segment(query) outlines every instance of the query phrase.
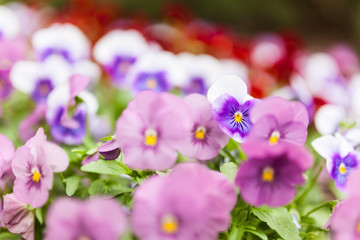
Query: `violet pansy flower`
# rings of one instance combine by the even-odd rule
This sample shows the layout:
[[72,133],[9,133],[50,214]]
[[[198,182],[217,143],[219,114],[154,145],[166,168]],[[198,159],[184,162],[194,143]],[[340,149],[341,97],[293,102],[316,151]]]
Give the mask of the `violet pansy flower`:
[[69,163],[69,159],[65,151],[55,144],[46,140],[46,136],[43,129],[41,127],[34,137],[28,140],[25,145],[18,148],[15,153],[12,163],[12,170],[16,178],[14,184],[14,194],[19,201],[29,204],[33,207],[37,208],[45,204],[48,199],[49,194],[49,190],[51,190],[53,183],[53,172],[60,172],[65,171]]
[[354,149],[354,147],[343,137],[339,133],[334,136],[330,135],[326,135],[315,139],[312,143],[313,148],[326,160],[327,169],[329,173],[331,178],[334,179],[336,187],[343,192],[347,192],[347,180],[353,171],[358,168],[360,159],[360,153]]
[[[87,119],[94,117],[98,108],[98,104],[96,98],[90,93],[84,90],[89,82],[89,78],[81,75],[72,75],[69,80],[69,84],[63,84],[54,89],[49,95],[46,103],[48,107],[46,114],[46,120],[52,129],[50,131],[53,138],[58,141],[71,145],[81,144],[86,136],[86,125]],[[77,96],[78,102],[74,101]]]
[[191,110],[191,116],[193,121],[193,125],[192,130],[188,132],[187,136],[187,140],[182,143],[179,148],[179,152],[184,155],[188,157],[193,158],[200,160],[208,160],[213,158],[217,156],[222,148],[228,143],[229,137],[219,128],[219,124],[212,118],[212,107],[205,96],[198,94],[191,94],[184,98],[184,100],[187,105]]
[[212,105],[214,119],[218,122],[221,129],[229,136],[236,141],[243,142],[245,137],[248,135],[252,127],[252,124],[250,120],[250,110],[258,100],[253,98],[247,94],[247,86],[241,78],[234,76],[226,76],[217,80],[209,89],[207,96],[209,101]]
[[105,199],[101,198],[93,199],[84,202],[70,198],[60,198],[51,205],[46,218],[47,227],[45,231],[46,239],[51,240],[76,239],[85,239],[100,240],[104,239],[111,240],[117,240],[124,234],[126,227],[126,220],[125,215],[117,201],[113,199]]
[[116,128],[116,138],[123,153],[125,163],[132,168],[138,169],[163,170],[171,167],[176,161],[178,155],[176,151],[178,147],[185,141],[187,132],[193,125],[190,119],[190,111],[186,106],[182,99],[171,94],[167,93],[160,94],[152,91],[145,91],[138,94],[129,104],[117,121]]
[[262,141],[271,145],[284,141],[300,145],[304,145],[307,137],[307,128],[309,121],[309,119],[307,111],[303,104],[299,102],[291,102],[278,97],[271,97],[255,104],[250,113],[251,120],[254,125],[247,139],[255,141]]
[[6,228],[12,233],[16,234],[20,234],[26,240],[34,240],[34,216],[33,212],[28,210],[26,204],[21,202],[17,199],[13,193],[2,196],[4,200],[3,204],[3,208],[1,212],[1,226]]
[[124,85],[124,80],[128,72],[132,66],[137,60],[140,56],[149,51],[150,47],[149,45],[141,34],[135,30],[113,30],[101,38],[96,44],[94,48],[94,56],[97,62],[99,62],[110,76],[115,85],[120,86]]
[[50,56],[54,55],[58,55],[62,57],[70,63],[73,63],[80,60],[87,59],[90,57],[90,42],[80,29],[74,25],[67,23],[62,24],[56,23],[47,28],[41,29],[35,32],[32,37],[32,44],[38,60],[43,61]]
[[131,88],[134,94],[136,94],[144,90],[152,90],[158,92],[164,92],[169,91],[175,86],[182,86],[186,80],[186,76],[182,68],[176,55],[169,52],[163,51],[158,51],[154,50],[143,55],[138,59],[129,72],[126,77],[126,82]]
[[236,195],[234,187],[226,177],[220,173],[206,168],[198,163],[193,162],[178,164],[167,176],[153,176],[143,182],[144,183],[135,190],[132,223],[135,235],[144,240],[161,239],[173,239],[202,240],[217,239],[218,233],[227,229],[231,219],[230,213],[236,201]]
[[105,160],[113,160],[117,159],[120,154],[120,149],[119,144],[116,139],[109,140],[111,141],[106,142],[99,147],[95,153],[88,156],[83,160],[81,164],[83,165],[88,163],[96,161],[100,159],[100,155],[104,157]]
[[296,193],[296,187],[306,182],[303,176],[303,172],[310,168],[312,164],[312,157],[309,152],[297,145],[284,142],[273,146],[266,144],[262,144],[258,142],[245,142],[243,147],[249,159],[241,165],[236,178],[235,182],[240,188],[242,198],[247,202],[255,206],[260,206],[265,204],[271,207],[277,207],[285,205],[292,200]]

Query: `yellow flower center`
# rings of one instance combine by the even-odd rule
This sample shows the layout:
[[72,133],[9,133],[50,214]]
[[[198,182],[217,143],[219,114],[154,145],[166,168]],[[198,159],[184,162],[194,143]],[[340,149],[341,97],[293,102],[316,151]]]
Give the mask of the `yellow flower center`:
[[201,127],[198,127],[195,133],[195,137],[200,140],[204,139],[206,133],[206,129],[204,127],[200,126]]
[[235,122],[240,123],[242,121],[242,117],[243,117],[241,112],[237,112],[234,114],[234,118]]
[[344,163],[341,163],[339,167],[338,168],[338,169],[341,174],[345,174],[346,172],[346,167]]
[[161,224],[161,228],[163,232],[169,234],[173,234],[177,232],[178,230],[178,222],[176,218],[172,215],[168,214],[170,215],[165,215],[162,217]]
[[150,146],[155,146],[157,143],[157,134],[155,130],[149,129],[145,132],[145,145]]
[[272,167],[268,166],[269,167],[265,167],[263,170],[262,175],[262,180],[268,182],[272,182],[274,178],[274,169]]
[[275,145],[277,144],[280,137],[280,133],[277,131],[273,131],[269,139],[269,144],[271,145]]
[[33,181],[38,182],[39,182],[40,178],[41,178],[41,174],[37,168],[34,168],[32,171],[33,176],[32,177]]
[[157,87],[157,82],[155,78],[150,78],[146,80],[146,87],[149,89],[153,89]]

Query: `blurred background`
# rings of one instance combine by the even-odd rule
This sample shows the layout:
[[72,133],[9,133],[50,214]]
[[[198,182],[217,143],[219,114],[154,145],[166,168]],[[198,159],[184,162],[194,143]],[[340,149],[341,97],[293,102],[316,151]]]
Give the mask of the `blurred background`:
[[[324,48],[335,41],[341,41],[351,44],[359,51],[360,31],[360,1],[354,0],[278,0],[271,1],[263,0],[248,1],[244,0],[225,0],[221,1],[207,0],[121,0],[30,0],[22,2],[38,7],[45,6],[52,6],[57,9],[58,18],[74,18],[73,21],[79,21],[92,20],[89,27],[95,30],[99,27],[98,23],[103,26],[120,17],[136,18],[139,22],[152,21],[184,22],[195,18],[199,18],[213,22],[220,25],[224,25],[244,37],[252,36],[260,32],[285,32],[297,35],[309,46],[318,50]],[[0,3],[11,2],[2,0]],[[95,38],[98,36],[89,36]]]

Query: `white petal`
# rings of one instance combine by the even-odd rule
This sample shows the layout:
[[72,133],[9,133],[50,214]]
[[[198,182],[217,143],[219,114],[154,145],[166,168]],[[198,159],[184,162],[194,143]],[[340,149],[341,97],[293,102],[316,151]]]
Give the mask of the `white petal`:
[[222,72],[224,76],[227,75],[234,75],[239,77],[244,80],[244,81],[247,85],[248,89],[250,85],[248,78],[248,69],[245,64],[244,64],[241,62],[234,59],[221,59],[222,67]]
[[26,61],[19,61],[14,64],[14,65],[11,70],[10,75],[10,79],[13,85],[16,89],[25,93],[29,94],[34,90],[36,83],[39,78],[39,72],[41,67],[39,63],[38,62]]
[[86,59],[90,57],[90,43],[82,31],[77,27],[69,23],[61,24],[56,23],[47,28],[39,30],[33,34],[32,41],[33,46],[36,52],[41,52],[45,50],[50,48],[66,50],[70,54],[70,58],[74,61],[82,59]]
[[234,76],[226,76],[219,78],[209,89],[207,95],[209,102],[213,104],[217,98],[224,94],[227,94],[235,98],[239,103],[243,103],[248,94],[247,93],[247,87],[245,83],[240,77]]
[[19,34],[20,28],[20,24],[19,20],[14,12],[9,8],[5,6],[0,6],[0,31],[3,35],[3,37],[9,39],[14,38]]
[[82,99],[83,99],[86,105],[87,113],[88,116],[95,115],[99,107],[98,102],[95,96],[91,93],[85,90],[81,92],[80,92],[78,96]]
[[324,135],[328,134],[332,134],[336,132],[339,127],[339,124],[346,118],[346,114],[344,108],[341,107],[336,105],[328,104],[323,106],[317,111],[317,112],[314,120],[316,128],[320,134]]
[[113,30],[108,33],[98,41],[94,47],[94,57],[96,61],[104,65],[108,64],[112,62],[116,56],[132,56],[137,57],[143,54],[149,50],[149,46],[144,38],[138,31],[134,30]]
[[340,133],[336,133],[335,136],[338,143],[339,148],[338,146],[340,156],[343,157],[347,156],[350,152],[354,152],[354,148],[351,143],[346,140]]
[[78,74],[86,76],[90,78],[90,85],[93,86],[97,83],[101,76],[101,70],[99,66],[93,62],[92,62],[88,60],[82,60],[77,62],[73,65],[73,74]]
[[354,129],[350,129],[344,133],[344,136],[347,141],[354,147],[356,147],[360,145],[360,129],[356,128],[352,128]]
[[48,123],[54,122],[53,121],[59,108],[64,106],[68,103],[70,95],[70,90],[68,82],[67,82],[58,86],[52,91],[49,94],[47,100],[47,104],[46,119]]
[[313,140],[311,144],[315,151],[320,155],[327,160],[327,169],[330,171],[332,167],[332,161],[331,161],[333,154],[338,152],[340,146],[338,145],[340,144],[334,136],[330,135],[326,135]]

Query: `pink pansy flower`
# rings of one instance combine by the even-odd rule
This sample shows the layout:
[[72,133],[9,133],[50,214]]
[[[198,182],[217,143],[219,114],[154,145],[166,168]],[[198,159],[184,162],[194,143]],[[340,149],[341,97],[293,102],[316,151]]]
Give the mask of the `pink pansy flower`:
[[25,145],[20,147],[16,150],[14,158],[12,162],[12,168],[13,172],[16,177],[14,184],[14,193],[17,199],[36,208],[45,204],[48,199],[49,194],[49,190],[51,190],[53,183],[53,172],[60,172],[65,171],[69,163],[69,159],[65,151],[55,144],[46,140],[46,136],[43,129],[41,127],[37,132],[35,136],[28,140]]
[[179,149],[180,153],[188,157],[197,159],[202,160],[206,160],[211,159],[215,157],[219,154],[220,149],[224,147],[230,138],[220,129],[219,125],[212,117],[212,105],[210,104],[205,96],[198,94],[191,94],[184,98],[184,100],[187,105],[191,110],[191,115],[193,122],[193,126],[191,130],[187,134],[187,139],[181,144]]
[[15,195],[13,193],[11,194],[4,195],[3,211],[2,209],[1,214],[1,226],[6,228],[12,233],[17,234],[21,234],[22,237],[27,240],[34,240],[34,216],[33,212],[28,210],[25,203],[23,203],[16,199]]
[[248,138],[249,140],[260,141],[273,145],[283,141],[293,143],[299,145],[304,145],[307,137],[307,128],[309,121],[309,119],[307,111],[303,104],[299,102],[291,102],[279,97],[271,97],[260,102],[256,103],[250,112],[250,118],[253,124],[254,124]]
[[81,239],[104,240],[117,240],[123,235],[126,229],[126,219],[125,215],[117,201],[113,199],[105,199],[103,198],[93,199],[83,202],[70,198],[60,198],[53,203],[50,208],[46,220],[47,225],[46,234],[46,239],[50,240]]
[[3,174],[8,172],[11,171],[11,162],[13,158],[15,150],[13,144],[10,139],[8,139],[5,135],[1,134],[0,135],[0,143],[1,141],[0,148],[0,178],[1,178]]
[[123,152],[125,163],[129,166],[136,169],[163,170],[171,167],[176,161],[178,155],[176,151],[178,147],[185,141],[187,130],[192,127],[192,123],[189,117],[190,113],[183,100],[171,94],[165,93],[161,94],[151,91],[145,91],[138,94],[129,104],[118,120],[116,128],[116,137]]

